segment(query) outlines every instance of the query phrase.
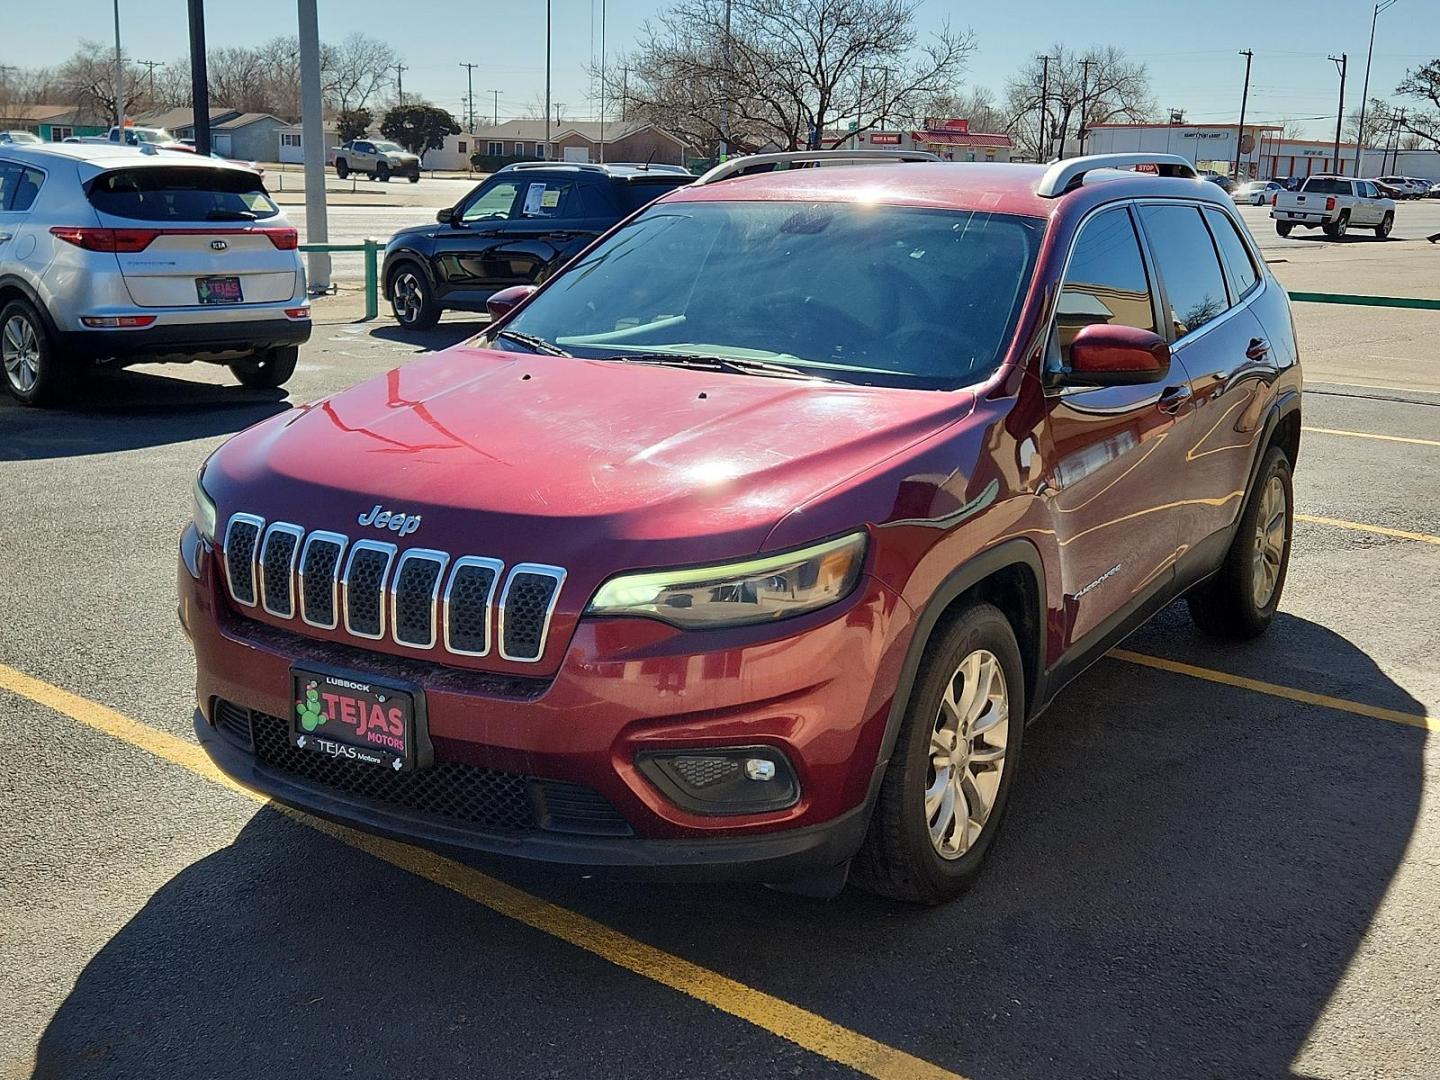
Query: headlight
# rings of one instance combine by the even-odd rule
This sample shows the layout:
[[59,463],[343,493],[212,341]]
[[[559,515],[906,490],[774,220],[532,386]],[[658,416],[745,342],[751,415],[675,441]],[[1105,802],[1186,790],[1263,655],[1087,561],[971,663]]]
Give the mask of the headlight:
[[206,491],[203,485],[204,467],[197,474],[192,488],[193,502],[193,518],[197,531],[208,542],[214,544],[217,524],[217,507]]
[[620,575],[604,583],[586,610],[589,615],[647,615],[686,629],[714,628],[768,622],[812,611],[843,599],[855,587],[863,562],[868,537],[862,531],[793,551],[716,566]]

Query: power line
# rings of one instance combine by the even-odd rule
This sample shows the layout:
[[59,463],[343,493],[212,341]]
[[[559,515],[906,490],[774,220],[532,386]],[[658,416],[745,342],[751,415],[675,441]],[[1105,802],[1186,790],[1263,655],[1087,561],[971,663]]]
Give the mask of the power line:
[[467,69],[467,98],[468,132],[473,135],[475,127],[474,110],[473,70],[481,65],[462,62],[458,65]]
[[409,70],[408,66],[400,62],[395,63],[396,76],[397,98],[398,103],[403,106],[404,102],[403,85],[403,71]]

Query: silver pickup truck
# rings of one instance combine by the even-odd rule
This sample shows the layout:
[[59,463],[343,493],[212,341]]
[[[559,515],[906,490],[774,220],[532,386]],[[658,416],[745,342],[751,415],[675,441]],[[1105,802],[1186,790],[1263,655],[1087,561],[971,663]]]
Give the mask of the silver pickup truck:
[[419,156],[408,152],[394,142],[366,139],[354,139],[341,144],[333,153],[333,162],[338,177],[343,180],[353,173],[365,174],[378,181],[387,182],[391,176],[405,176],[414,184],[420,179],[421,160]]
[[1378,238],[1385,239],[1390,235],[1394,223],[1395,202],[1381,195],[1374,182],[1334,176],[1310,176],[1297,191],[1279,191],[1273,198],[1271,216],[1281,237],[1289,236],[1294,227],[1320,228],[1332,239],[1343,237],[1351,227],[1373,229]]

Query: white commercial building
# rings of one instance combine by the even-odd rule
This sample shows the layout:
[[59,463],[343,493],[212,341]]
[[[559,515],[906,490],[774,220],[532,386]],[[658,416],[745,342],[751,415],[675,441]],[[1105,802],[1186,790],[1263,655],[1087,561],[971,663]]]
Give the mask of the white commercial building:
[[[1231,174],[1239,151],[1239,176],[1260,179],[1340,172],[1355,176],[1356,145],[1341,142],[1338,171],[1336,167],[1334,141],[1284,139],[1281,127],[1246,124],[1242,139],[1238,125],[1142,124],[1100,124],[1090,127],[1085,153],[1151,152],[1177,154],[1194,162],[1199,170]],[[1366,152],[1367,174],[1373,161],[1378,169],[1380,150]]]

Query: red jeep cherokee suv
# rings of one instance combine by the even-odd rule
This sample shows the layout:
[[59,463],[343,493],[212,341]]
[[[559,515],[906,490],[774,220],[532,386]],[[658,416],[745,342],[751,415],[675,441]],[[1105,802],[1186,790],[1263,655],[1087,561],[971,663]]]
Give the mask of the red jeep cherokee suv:
[[936,903],[962,890],[992,846],[1020,760],[1024,728],[1080,670],[1181,594],[1205,631],[1248,638],[1271,622],[1286,576],[1302,387],[1289,306],[1224,194],[1178,158],[1115,155],[1036,166],[869,160],[833,168],[824,153],[732,161],[630,217],[547,282],[496,297],[497,320],[478,338],[248,429],[210,456],[196,482],[196,517],[181,542],[180,613],[198,656],[196,734],[222,770],[281,801],[389,835],[544,860],[835,889],[847,873],[887,896]]

